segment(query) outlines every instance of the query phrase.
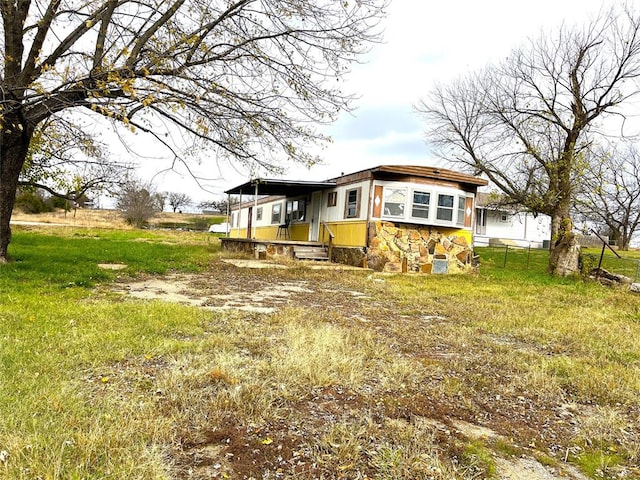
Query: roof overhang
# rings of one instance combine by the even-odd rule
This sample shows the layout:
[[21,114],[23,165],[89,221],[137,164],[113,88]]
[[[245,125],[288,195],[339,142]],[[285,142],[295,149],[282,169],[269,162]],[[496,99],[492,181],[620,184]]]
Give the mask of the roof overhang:
[[337,187],[335,181],[314,182],[310,181],[298,181],[275,179],[269,179],[257,178],[225,191],[226,194],[233,195],[283,195],[289,197],[305,195],[315,191]]
[[474,188],[487,185],[488,181],[482,178],[464,173],[443,168],[424,166],[396,165],[381,165],[370,170],[374,178],[387,179],[410,176],[435,180],[441,180],[459,183]]

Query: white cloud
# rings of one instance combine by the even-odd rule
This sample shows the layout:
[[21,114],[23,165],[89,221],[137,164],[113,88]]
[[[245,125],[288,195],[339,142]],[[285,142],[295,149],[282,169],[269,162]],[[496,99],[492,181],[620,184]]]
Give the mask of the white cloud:
[[[444,2],[392,0],[385,29],[385,42],[373,47],[364,65],[356,65],[345,80],[345,89],[359,95],[358,108],[351,114],[343,114],[335,124],[327,129],[336,141],[319,151],[325,163],[312,169],[290,168],[286,178],[322,179],[386,163],[404,164],[437,163],[422,140],[423,125],[411,107],[425,96],[437,80],[442,82],[491,62],[497,62],[530,37],[536,38],[543,29],[554,30],[562,23],[583,23],[602,8],[613,5],[612,0],[540,0],[533,2],[506,0],[461,0]],[[211,197],[206,193],[200,193],[184,170],[179,174],[164,174],[162,190],[185,191],[199,198]],[[210,184],[221,191],[247,180],[237,172],[229,169],[222,172],[224,179]],[[204,159],[200,172],[219,174],[218,167]]]

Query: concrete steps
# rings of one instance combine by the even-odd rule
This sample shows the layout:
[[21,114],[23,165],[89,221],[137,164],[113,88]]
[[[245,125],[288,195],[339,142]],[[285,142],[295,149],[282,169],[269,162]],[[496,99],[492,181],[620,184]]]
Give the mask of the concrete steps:
[[303,260],[325,261],[329,261],[327,250],[324,246],[309,246],[297,245],[293,247],[294,249],[294,255],[296,259]]

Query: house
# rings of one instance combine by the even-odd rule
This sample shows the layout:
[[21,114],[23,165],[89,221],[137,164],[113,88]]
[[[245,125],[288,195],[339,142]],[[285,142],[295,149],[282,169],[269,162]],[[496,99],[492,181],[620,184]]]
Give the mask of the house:
[[507,244],[524,247],[541,248],[548,248],[551,236],[551,218],[547,215],[541,214],[535,215],[527,212],[523,212],[507,207],[501,206],[491,201],[493,194],[478,192],[476,199],[475,228],[474,245],[479,246]]
[[[321,182],[262,179],[255,179],[226,191],[228,195],[240,195],[240,203],[232,206],[230,238],[223,239],[223,248],[241,248],[242,243],[257,254],[271,255],[286,251],[290,244],[325,245],[330,251],[331,260],[356,265],[364,265],[379,270],[392,271],[451,272],[463,269],[470,263],[475,209],[475,199],[478,187],[488,185],[485,179],[446,169],[424,166],[382,165]],[[250,195],[252,201],[243,201],[243,197]]]

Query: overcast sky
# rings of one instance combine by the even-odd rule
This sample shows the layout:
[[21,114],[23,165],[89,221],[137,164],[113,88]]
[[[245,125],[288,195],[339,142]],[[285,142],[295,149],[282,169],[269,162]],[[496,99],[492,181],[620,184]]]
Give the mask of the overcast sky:
[[[391,0],[385,25],[384,43],[374,46],[362,65],[356,65],[346,79],[347,89],[359,95],[354,113],[342,115],[336,123],[326,129],[335,141],[320,152],[325,163],[310,169],[290,168],[285,178],[294,179],[321,180],[383,164],[407,164],[432,165],[437,163],[424,140],[422,123],[412,107],[428,93],[436,81],[443,82],[489,63],[499,61],[529,37],[538,37],[541,31],[556,28],[563,23],[585,22],[603,8],[613,4],[613,0],[539,0],[532,2],[509,0],[454,0],[439,2],[419,0]],[[197,201],[212,198],[212,194],[200,191],[184,172],[157,175],[154,180],[159,191],[183,191]],[[224,178],[209,183],[209,188],[220,193],[249,179],[231,169],[221,171]],[[204,163],[199,168],[204,175],[217,176],[220,172]],[[148,177],[155,174],[154,167],[146,166],[141,176]]]

